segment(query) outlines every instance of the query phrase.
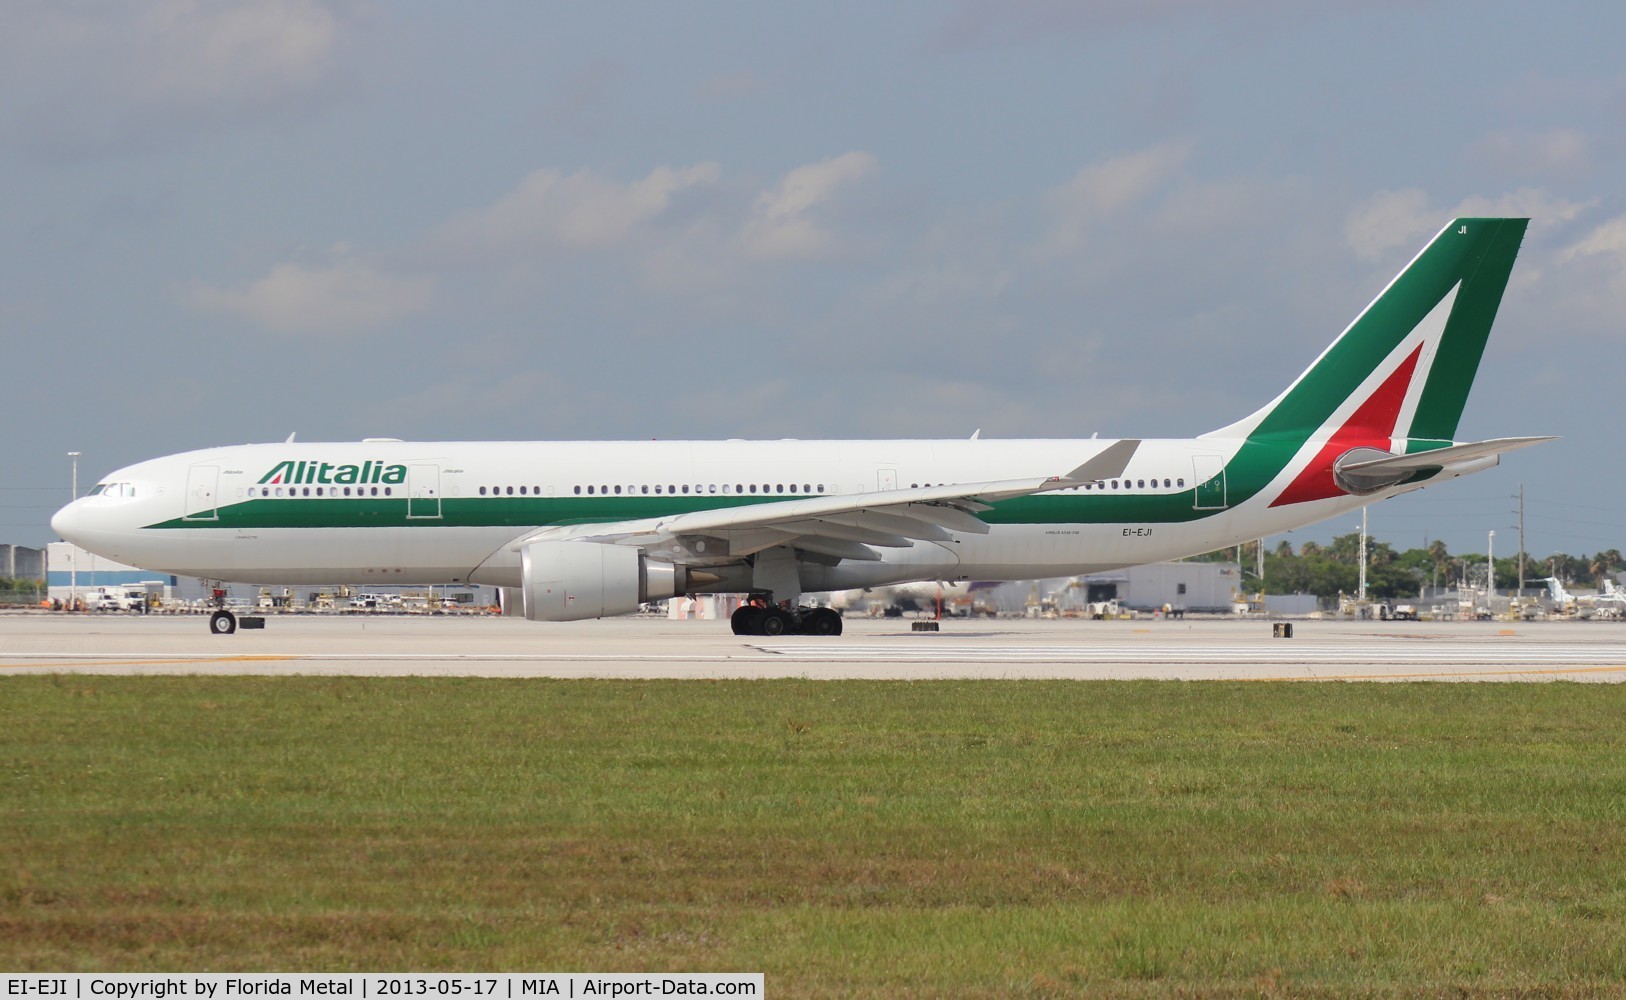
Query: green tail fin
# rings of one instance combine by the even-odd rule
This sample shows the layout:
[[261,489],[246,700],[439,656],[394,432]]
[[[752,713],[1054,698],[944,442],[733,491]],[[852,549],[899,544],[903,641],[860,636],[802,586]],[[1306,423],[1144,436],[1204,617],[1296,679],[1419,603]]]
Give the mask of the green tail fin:
[[1205,436],[1300,441],[1330,434],[1353,415],[1365,421],[1375,410],[1391,424],[1393,438],[1414,440],[1421,447],[1452,441],[1529,219],[1459,218],[1448,224],[1285,392],[1248,418]]

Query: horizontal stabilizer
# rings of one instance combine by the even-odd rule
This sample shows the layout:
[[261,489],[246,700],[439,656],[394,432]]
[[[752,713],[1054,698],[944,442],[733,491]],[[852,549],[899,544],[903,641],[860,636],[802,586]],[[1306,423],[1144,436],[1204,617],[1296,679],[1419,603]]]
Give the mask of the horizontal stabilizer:
[[1349,473],[1404,472],[1408,473],[1458,464],[1469,460],[1497,455],[1557,439],[1556,435],[1535,437],[1501,438],[1402,455],[1397,455],[1340,465],[1339,471]]
[[[1497,455],[1553,440],[1554,436],[1503,438],[1450,446],[1407,454],[1389,454],[1376,449],[1355,449],[1335,463],[1334,476],[1339,485],[1351,493],[1361,494],[1372,492],[1401,482],[1418,472],[1437,470],[1468,472],[1495,465]],[[1474,469],[1463,468],[1472,464]]]

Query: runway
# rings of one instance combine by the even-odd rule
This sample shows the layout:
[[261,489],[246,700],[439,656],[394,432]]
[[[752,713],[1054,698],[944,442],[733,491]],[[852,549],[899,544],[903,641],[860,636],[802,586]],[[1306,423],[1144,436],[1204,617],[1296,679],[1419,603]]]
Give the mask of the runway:
[[394,616],[271,616],[265,629],[215,637],[201,616],[103,616],[24,613],[0,616],[0,673],[443,676],[590,678],[1032,679],[1339,680],[1626,681],[1626,625],[1615,623],[1427,623],[1296,621],[1293,639],[1274,638],[1268,620],[1125,621],[945,620],[939,633],[913,633],[909,620],[849,619],[840,638],[732,636],[724,622],[635,617],[565,624],[534,623],[515,619]]

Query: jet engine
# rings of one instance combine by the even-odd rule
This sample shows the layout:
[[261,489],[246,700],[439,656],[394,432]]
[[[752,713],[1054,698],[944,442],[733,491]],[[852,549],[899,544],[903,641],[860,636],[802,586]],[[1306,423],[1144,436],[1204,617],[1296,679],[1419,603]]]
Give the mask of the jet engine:
[[641,603],[669,598],[678,594],[688,575],[673,564],[650,560],[635,547],[591,542],[539,541],[524,546],[521,552],[524,617],[531,620],[568,621],[614,616],[636,611]]

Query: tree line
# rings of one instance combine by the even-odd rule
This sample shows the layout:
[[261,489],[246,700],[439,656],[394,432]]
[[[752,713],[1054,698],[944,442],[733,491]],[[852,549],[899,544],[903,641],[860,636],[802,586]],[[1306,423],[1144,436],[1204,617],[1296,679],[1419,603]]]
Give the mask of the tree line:
[[[1238,547],[1229,548],[1197,557],[1204,561],[1240,560],[1244,591],[1274,594],[1309,593],[1329,602],[1340,593],[1353,594],[1359,589],[1359,532],[1335,537],[1328,545],[1307,541],[1296,549],[1286,539],[1265,550],[1263,586],[1256,574],[1258,541]],[[1464,579],[1473,587],[1484,587],[1487,571],[1485,554],[1452,554],[1443,541],[1435,540],[1425,547],[1397,552],[1392,545],[1368,536],[1367,593],[1376,600],[1416,597],[1423,588],[1455,589]],[[1526,592],[1543,589],[1542,577],[1555,577],[1568,584],[1601,588],[1602,582],[1626,567],[1626,560],[1618,549],[1610,548],[1589,556],[1556,553],[1540,559],[1525,553],[1523,575]],[[1512,592],[1519,585],[1519,555],[1495,558],[1495,589]]]

